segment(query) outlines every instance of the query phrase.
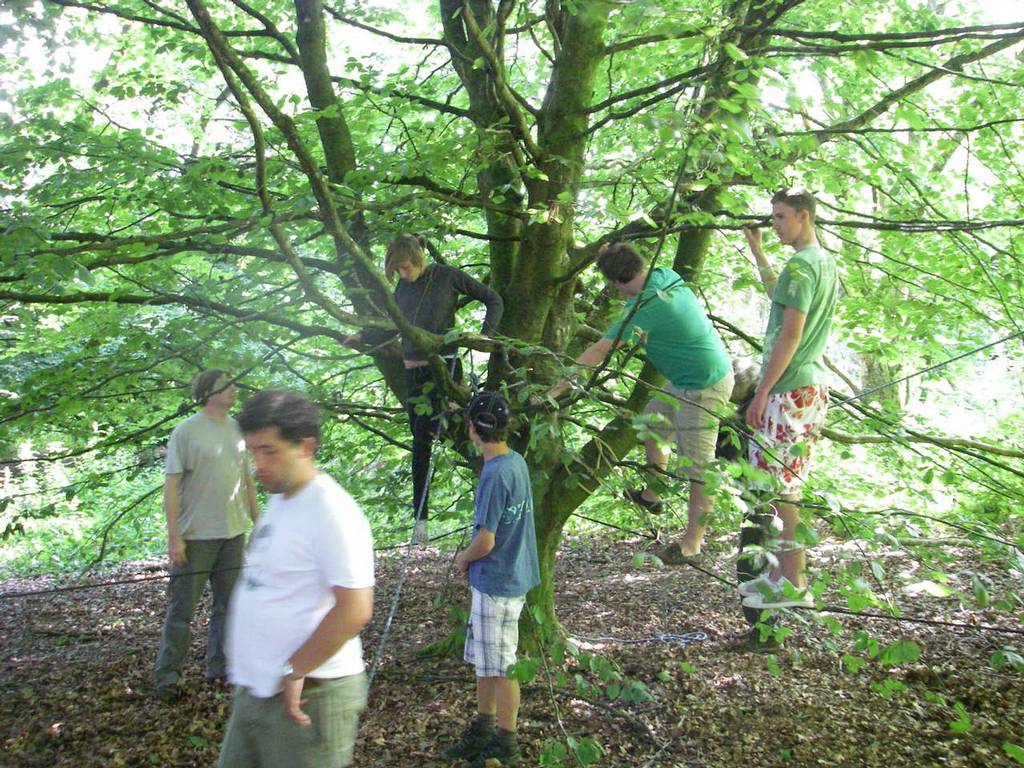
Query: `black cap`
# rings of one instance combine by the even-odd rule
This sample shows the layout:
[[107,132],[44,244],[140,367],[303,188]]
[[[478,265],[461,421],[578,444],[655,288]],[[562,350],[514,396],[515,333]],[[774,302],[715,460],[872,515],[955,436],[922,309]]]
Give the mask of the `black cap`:
[[496,392],[482,391],[473,396],[468,406],[467,411],[470,420],[476,427],[490,430],[502,428],[508,425],[510,411],[509,404],[502,395]]

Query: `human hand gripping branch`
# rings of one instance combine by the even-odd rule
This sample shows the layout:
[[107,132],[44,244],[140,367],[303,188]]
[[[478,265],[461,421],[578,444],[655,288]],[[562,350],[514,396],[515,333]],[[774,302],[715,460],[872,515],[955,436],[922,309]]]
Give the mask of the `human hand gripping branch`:
[[[589,345],[576,359],[575,364],[582,367],[593,368],[597,367],[607,358],[615,345],[615,339],[603,338]],[[568,378],[562,378],[546,391],[546,397],[553,401],[573,386]]]

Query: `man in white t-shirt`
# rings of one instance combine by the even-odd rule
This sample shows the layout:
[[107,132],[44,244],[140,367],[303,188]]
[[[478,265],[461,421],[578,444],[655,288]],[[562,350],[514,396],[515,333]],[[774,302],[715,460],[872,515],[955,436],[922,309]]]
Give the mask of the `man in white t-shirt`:
[[318,471],[314,457],[320,438],[318,409],[305,395],[290,391],[263,391],[249,399],[239,416],[239,422],[254,463],[258,481],[272,495],[251,536],[245,569],[233,594],[228,623],[228,673],[236,687],[232,711],[220,755],[219,768],[342,768],[350,765],[359,717],[366,704],[367,688],[359,633],[373,614],[373,546],[369,524],[352,498],[331,478]]
[[244,536],[250,517],[255,520],[259,510],[251,476],[246,463],[244,443],[237,423],[227,414],[235,402],[235,385],[226,372],[214,369],[201,372],[192,383],[192,396],[202,409],[177,426],[172,432],[167,448],[163,502],[166,516],[171,577],[168,586],[168,601],[154,673],[155,697],[170,703],[182,696],[179,681],[184,660],[189,647],[191,622],[207,581],[211,584],[212,604],[205,661],[205,676],[212,681],[225,679],[224,626],[229,600],[243,562]]

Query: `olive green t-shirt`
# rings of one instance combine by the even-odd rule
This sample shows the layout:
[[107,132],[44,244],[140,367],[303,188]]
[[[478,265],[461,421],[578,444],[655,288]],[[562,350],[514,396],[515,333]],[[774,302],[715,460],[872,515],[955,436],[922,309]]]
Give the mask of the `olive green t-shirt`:
[[632,298],[626,304],[622,318],[605,333],[604,338],[614,339],[633,306],[639,301],[641,306],[632,316],[621,336],[621,341],[630,342],[638,331],[646,335],[643,341],[647,357],[660,373],[680,389],[693,390],[705,389],[721,381],[732,369],[731,360],[721,338],[693,293],[678,274],[670,269],[658,267],[652,270],[646,286],[640,295]]
[[174,428],[168,443],[165,475],[182,474],[181,494],[178,526],[183,539],[190,540],[227,539],[243,534],[248,524],[245,475],[248,471],[243,436],[236,421],[229,416],[220,422],[199,411]]
[[829,335],[838,292],[838,282],[835,260],[814,245],[800,250],[789,260],[779,277],[774,292],[765,337],[762,376],[780,332],[786,307],[798,309],[806,315],[802,336],[791,361],[771,392],[780,393],[806,386],[828,383],[828,371],[822,362]]

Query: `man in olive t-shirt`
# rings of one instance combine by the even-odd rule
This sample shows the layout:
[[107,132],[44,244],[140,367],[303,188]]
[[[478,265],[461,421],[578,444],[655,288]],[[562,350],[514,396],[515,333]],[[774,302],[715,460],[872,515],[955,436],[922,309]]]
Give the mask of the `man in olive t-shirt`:
[[810,604],[806,589],[806,554],[795,538],[800,515],[797,506],[813,448],[824,422],[828,403],[828,376],[823,361],[838,293],[838,281],[834,259],[819,249],[814,229],[815,200],[809,192],[788,189],[773,196],[772,226],[780,241],[796,251],[777,278],[762,251],[760,229],[743,229],[772,303],[764,344],[764,356],[760,381],[746,414],[746,423],[755,430],[750,445],[750,464],[772,475],[780,491],[780,499],[772,505],[782,522],[782,532],[776,552],[777,562],[768,574],[740,588],[748,608],[771,608]]
[[224,628],[228,602],[242,563],[248,518],[256,519],[259,507],[246,461],[243,437],[236,422],[227,413],[235,401],[235,386],[224,371],[208,370],[197,376],[191,388],[194,399],[203,409],[180,424],[172,431],[167,450],[164,492],[164,503],[168,532],[168,551],[171,567],[167,608],[154,673],[155,697],[170,702],[180,698],[179,676],[189,646],[191,621],[207,580],[211,583],[213,601],[205,660],[205,675],[210,680],[225,679]]

